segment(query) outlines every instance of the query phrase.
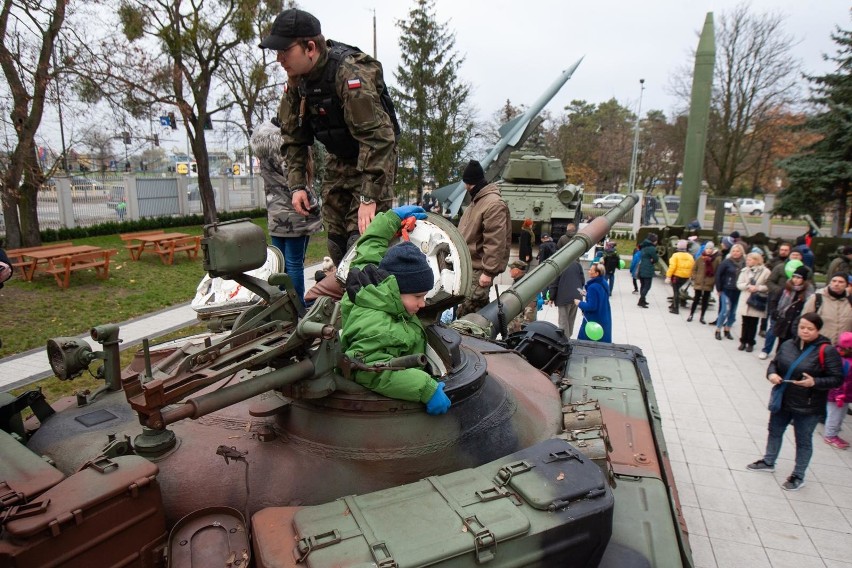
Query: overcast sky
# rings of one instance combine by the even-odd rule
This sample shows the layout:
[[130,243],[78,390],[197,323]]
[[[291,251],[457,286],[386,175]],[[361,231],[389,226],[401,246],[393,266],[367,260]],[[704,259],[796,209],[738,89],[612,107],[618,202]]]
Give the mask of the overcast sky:
[[[613,98],[634,108],[639,98],[639,78],[644,78],[643,116],[648,109],[660,109],[670,114],[677,105],[670,92],[670,78],[684,63],[689,63],[707,12],[713,11],[716,18],[740,4],[734,0],[583,0],[434,0],[436,17],[456,33],[456,49],[466,57],[460,76],[473,86],[473,102],[485,119],[508,99],[517,104],[531,104],[562,70],[584,55],[585,59],[572,78],[547,107],[557,113],[574,98],[596,103]],[[383,63],[388,82],[394,83],[393,75],[399,62],[397,21],[407,17],[415,2],[392,0],[325,0],[321,2],[301,2],[301,6],[321,19],[324,35],[372,51],[372,9],[376,10],[379,60]],[[792,49],[807,73],[823,72],[831,68],[822,61],[822,54],[835,51],[830,35],[835,26],[850,28],[849,3],[838,0],[753,0],[748,4],[755,15],[775,10],[786,17],[786,30],[801,42]]]
[[[641,114],[655,108],[671,115],[679,103],[670,92],[671,77],[685,65],[692,66],[692,57],[707,11],[713,11],[716,19],[739,4],[736,0],[489,0],[434,0],[436,18],[456,35],[456,51],[465,58],[459,75],[472,86],[472,103],[485,121],[509,99],[516,105],[531,104],[561,71],[583,56],[585,60],[547,108],[557,115],[573,98],[598,103],[614,98],[635,111],[639,100],[640,78],[646,79]],[[377,18],[378,57],[384,66],[386,81],[395,85],[394,74],[399,63],[398,30],[396,22],[407,17],[415,2],[395,0],[327,0],[312,2],[301,0],[300,5],[321,20],[324,36],[373,52],[373,9]],[[821,59],[823,54],[836,51],[830,35],[836,26],[850,28],[849,3],[838,0],[752,0],[749,5],[755,15],[775,11],[785,16],[786,31],[799,42],[791,50],[807,74],[821,74],[833,68]],[[55,111],[49,105],[39,134],[50,139],[52,146],[60,147]],[[183,132],[162,131],[164,149],[177,150],[186,147]]]

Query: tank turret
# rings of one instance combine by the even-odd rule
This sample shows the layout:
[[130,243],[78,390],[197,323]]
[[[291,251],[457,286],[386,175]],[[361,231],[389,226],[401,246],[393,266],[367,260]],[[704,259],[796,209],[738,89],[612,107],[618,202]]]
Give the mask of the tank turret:
[[528,218],[532,220],[534,229],[538,234],[549,233],[557,240],[564,233],[569,222],[578,225],[581,218],[582,190],[580,186],[565,183],[566,178],[563,166],[559,159],[513,152],[501,175],[500,187],[502,196],[509,206],[512,223],[512,231],[516,234],[520,232],[523,221]]

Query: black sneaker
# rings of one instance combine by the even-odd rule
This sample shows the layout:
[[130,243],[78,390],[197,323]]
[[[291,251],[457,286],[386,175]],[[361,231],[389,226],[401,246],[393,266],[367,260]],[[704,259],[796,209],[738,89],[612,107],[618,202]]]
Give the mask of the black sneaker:
[[775,471],[775,466],[767,463],[762,459],[761,459],[747,465],[747,469],[751,471],[759,471],[770,472],[770,473]]
[[782,488],[787,491],[796,491],[800,489],[804,484],[804,479],[801,478],[795,475],[790,475],[787,479],[782,485]]

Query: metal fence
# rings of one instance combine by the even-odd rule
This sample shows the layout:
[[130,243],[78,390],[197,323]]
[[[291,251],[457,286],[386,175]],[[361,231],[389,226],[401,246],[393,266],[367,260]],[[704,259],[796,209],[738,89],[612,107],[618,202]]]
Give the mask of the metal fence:
[[[54,229],[90,226],[110,221],[137,220],[144,217],[149,218],[198,214],[202,211],[197,178],[175,177],[118,176],[108,174],[99,176],[76,176],[51,178],[37,194],[37,209],[40,229]],[[250,210],[266,206],[261,176],[217,176],[211,178],[218,211]],[[5,235],[5,221],[0,213],[0,235]]]

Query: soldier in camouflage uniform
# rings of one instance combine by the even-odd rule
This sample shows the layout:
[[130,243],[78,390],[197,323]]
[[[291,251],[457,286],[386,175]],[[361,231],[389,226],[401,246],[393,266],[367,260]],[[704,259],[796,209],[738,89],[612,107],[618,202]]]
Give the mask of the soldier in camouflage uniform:
[[465,210],[459,222],[458,229],[468,246],[471,255],[473,274],[471,294],[460,306],[457,312],[458,317],[479,310],[488,303],[490,289],[493,279],[505,271],[509,259],[511,239],[511,220],[508,206],[502,199],[499,188],[496,184],[488,184],[484,176],[484,172],[478,161],[471,160],[465,169],[462,178],[466,188],[471,197],[471,203]]
[[262,40],[260,47],[277,50],[277,59],[288,74],[288,83],[279,108],[284,153],[289,169],[289,186],[293,194],[293,206],[298,214],[307,215],[309,208],[305,174],[309,146],[317,139],[329,150],[322,190],[322,214],[328,234],[328,251],[335,264],[339,264],[345,252],[365,229],[377,212],[389,209],[392,204],[394,178],[397,156],[396,136],[399,130],[394,110],[385,86],[381,63],[359,50],[324,38],[319,21],[309,13],[295,8],[281,12],[273,23],[270,34]]
[[[298,297],[304,302],[304,259],[310,235],[321,230],[322,224],[318,206],[314,206],[307,216],[298,215],[293,207],[291,192],[287,184],[287,167],[281,154],[282,140],[280,128],[273,122],[265,122],[256,127],[251,137],[251,147],[260,162],[260,170],[264,183],[268,215],[268,229],[273,245],[281,251],[285,261],[285,271],[292,279]],[[316,198],[309,186],[306,191],[311,203],[316,204]]]
[[[533,300],[524,308],[523,313],[519,314],[508,323],[507,330],[509,334],[521,331],[523,325],[531,322],[536,321],[537,309],[537,300]],[[510,274],[513,280],[513,284],[522,278],[526,273],[528,266],[523,260],[515,260],[509,266],[510,270]]]

